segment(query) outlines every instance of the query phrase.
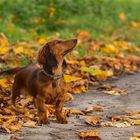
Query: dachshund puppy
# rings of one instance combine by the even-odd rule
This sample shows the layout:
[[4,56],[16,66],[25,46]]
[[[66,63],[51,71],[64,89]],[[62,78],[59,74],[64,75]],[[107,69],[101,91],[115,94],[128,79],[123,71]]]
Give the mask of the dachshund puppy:
[[37,65],[32,64],[26,67],[22,68],[16,68],[9,70],[1,72],[0,71],[0,75],[3,74],[14,74],[16,73],[12,90],[12,102],[14,106],[15,104],[16,98],[21,94],[24,92],[27,92],[34,97],[35,106],[37,107],[38,111],[39,118],[39,122],[44,124],[48,123],[48,112],[45,107],[45,103],[50,104],[56,105],[56,109],[55,113],[57,120],[61,123],[67,123],[66,116],[62,113],[62,109],[64,105],[65,100],[64,96],[66,92],[65,82],[63,76],[64,71],[66,67],[66,62],[64,58],[65,55],[71,51],[75,47],[77,43],[77,39],[72,39],[64,41],[60,40],[54,40],[50,42],[49,42],[39,51],[37,60],[40,66],[39,68]]

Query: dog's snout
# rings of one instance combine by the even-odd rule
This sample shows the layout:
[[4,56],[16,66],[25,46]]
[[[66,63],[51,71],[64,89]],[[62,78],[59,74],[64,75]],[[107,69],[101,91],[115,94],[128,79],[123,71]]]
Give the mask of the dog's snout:
[[73,39],[74,42],[77,43],[77,39]]

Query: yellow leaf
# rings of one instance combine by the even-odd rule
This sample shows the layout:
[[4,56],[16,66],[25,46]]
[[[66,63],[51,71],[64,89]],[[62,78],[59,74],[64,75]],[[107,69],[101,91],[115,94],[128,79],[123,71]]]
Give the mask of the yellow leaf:
[[120,12],[119,17],[119,18],[121,21],[125,21],[126,19],[126,14],[124,12]]
[[136,111],[134,112],[130,112],[127,114],[131,116],[135,115],[139,115],[140,113],[140,111]]
[[125,50],[129,49],[129,48],[128,44],[124,41],[115,41],[114,44],[119,47],[123,48]]
[[[79,54],[80,53],[76,50],[73,50],[71,53],[72,58],[73,57],[77,57]],[[81,61],[80,60],[80,62],[81,62]]]
[[108,54],[115,54],[119,53],[119,49],[113,45],[111,44],[108,45],[103,48],[103,51]]
[[23,52],[25,55],[32,56],[32,54],[35,52],[31,49],[27,49],[29,50],[24,50],[24,52]]
[[42,45],[46,43],[47,43],[47,39],[45,38],[39,38],[37,41],[38,43]]
[[33,49],[29,48],[26,48],[26,46],[21,46],[14,48],[15,53],[19,54],[23,54],[31,56],[33,53],[34,52]]
[[71,65],[78,64],[79,64],[79,62],[75,60],[67,60],[67,63]]
[[133,136],[136,137],[140,138],[140,133],[133,133]]
[[94,76],[97,76],[95,77],[99,80],[105,80],[108,78],[106,77],[110,77],[114,74],[113,73],[112,71],[107,71],[98,69],[94,69],[86,67],[81,67],[81,71],[83,71],[89,73]]
[[0,53],[7,53],[9,51],[10,47],[10,45],[7,38],[6,37],[3,33],[0,33]]
[[74,97],[69,93],[67,93],[63,96],[65,97],[65,101],[69,101],[74,99]]
[[51,18],[53,17],[56,10],[54,6],[55,5],[51,5],[48,9],[48,17]]
[[[96,130],[90,130],[92,131],[80,132],[79,134],[80,138],[86,139],[87,138],[96,138],[94,137],[99,136],[99,132]],[[98,140],[100,140],[99,138]]]
[[132,27],[136,27],[134,28],[140,27],[140,22],[132,21],[131,23]]
[[100,117],[96,116],[90,116],[86,118],[85,121],[87,123],[91,125],[99,125],[100,123]]
[[21,129],[21,125],[20,124],[16,124],[14,125],[10,125],[10,131],[13,132],[19,131]]
[[18,46],[20,47],[14,48],[14,51],[19,54],[24,52],[24,50],[23,46]]
[[0,47],[6,47],[6,48],[10,46],[9,42],[5,35],[2,33],[0,33]]
[[140,125],[140,120],[132,120],[132,121],[134,124],[135,125]]
[[131,137],[130,140],[140,140],[140,138],[136,137]]
[[11,83],[9,80],[5,79],[0,79],[0,86],[4,87],[2,88],[7,88],[8,87],[12,84]]
[[7,131],[6,132],[10,133],[13,132],[19,131],[21,128],[22,127],[21,124],[17,123],[18,124],[13,124],[5,122],[4,123],[2,126],[3,129]]
[[17,120],[17,118],[16,117],[12,117],[5,122],[10,123],[18,121]]
[[65,73],[64,78],[67,84],[68,83],[75,81],[82,79],[81,78],[68,75],[67,76]]
[[10,50],[9,49],[2,47],[4,48],[0,47],[0,53],[6,53]]

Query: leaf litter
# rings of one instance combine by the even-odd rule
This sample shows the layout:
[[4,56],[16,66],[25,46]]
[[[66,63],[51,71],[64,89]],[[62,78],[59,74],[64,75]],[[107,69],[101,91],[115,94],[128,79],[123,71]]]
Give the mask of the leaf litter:
[[[104,93],[114,95],[125,95],[129,92],[124,89],[119,89],[112,85],[105,85],[100,83],[110,78],[117,78],[120,74],[127,73],[132,74],[138,71],[138,66],[140,63],[140,56],[138,55],[140,52],[140,48],[139,48],[130,42],[126,41],[111,39],[107,42],[102,40],[94,40],[89,37],[89,33],[85,31],[81,31],[77,36],[79,40],[78,42],[77,49],[75,50],[69,55],[67,57],[68,68],[64,77],[67,84],[68,93],[66,95],[66,100],[68,101],[74,99],[72,94],[77,94],[87,92],[90,86],[95,86],[99,89],[102,89]],[[13,78],[4,76],[0,76],[0,131],[10,133],[20,131],[23,126],[32,128],[36,127],[38,119],[36,109],[34,108],[32,99],[29,97],[25,99],[23,98],[19,98],[17,104],[22,111],[22,113],[15,110],[11,107],[10,97],[11,95],[11,87],[13,82]],[[0,33],[0,67],[1,71],[9,68],[23,66],[27,65],[27,64],[36,62],[36,58],[38,50],[48,41],[48,38],[41,38],[33,40],[27,42],[21,41],[23,42],[18,41],[13,44],[9,43],[7,37],[2,33]],[[126,114],[126,116],[113,116],[108,120],[103,120],[98,116],[88,116],[85,121],[89,124],[93,126],[114,127],[128,127],[132,125],[140,125],[139,113],[135,112],[134,114]],[[99,106],[90,106],[84,110],[80,110],[73,108],[65,108],[64,110],[67,114],[78,115],[86,115],[93,112],[102,112],[103,108]],[[94,130],[90,132],[82,132],[79,136],[83,138],[93,137],[99,140],[100,139],[96,132]],[[46,105],[50,112],[49,116],[53,118],[54,116],[54,106]],[[86,54],[84,55],[80,53],[84,49],[86,49]],[[16,140],[16,136],[12,136],[10,140]]]
[[99,136],[99,132],[96,130],[92,130],[88,131],[82,132],[79,133],[79,137],[84,139],[87,140],[91,140],[89,139],[96,140],[101,140],[101,138]]

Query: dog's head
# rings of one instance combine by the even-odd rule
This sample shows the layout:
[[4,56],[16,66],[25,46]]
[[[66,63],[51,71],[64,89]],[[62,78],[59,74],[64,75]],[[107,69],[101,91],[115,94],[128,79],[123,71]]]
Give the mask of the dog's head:
[[66,66],[66,61],[64,60],[64,56],[68,53],[74,48],[75,48],[75,47],[77,43],[77,39],[72,39],[70,40],[64,40],[66,41],[58,40],[54,40],[49,42],[40,50],[38,55],[38,59],[37,59],[39,64],[43,66],[44,70],[45,70],[51,74],[59,74],[61,70],[62,67],[64,69]]

